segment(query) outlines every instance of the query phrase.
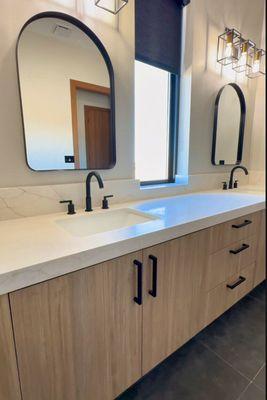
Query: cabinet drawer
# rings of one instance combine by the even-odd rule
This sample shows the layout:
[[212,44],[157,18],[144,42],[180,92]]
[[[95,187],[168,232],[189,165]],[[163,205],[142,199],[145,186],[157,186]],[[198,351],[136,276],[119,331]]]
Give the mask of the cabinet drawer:
[[208,291],[217,286],[235,274],[243,268],[253,263],[256,259],[258,243],[258,236],[251,236],[253,237],[246,238],[240,241],[236,242],[217,252],[209,256],[206,278],[206,290]]
[[239,300],[252,290],[253,286],[253,279],[254,275],[255,263],[254,263],[242,269],[241,269],[239,273],[235,274],[229,278],[224,282],[209,292],[207,296],[206,323],[207,326],[209,324],[222,314]]
[[252,214],[229,221],[215,226],[210,229],[210,253],[214,253],[233,243],[258,233],[260,229],[261,212],[257,212]]

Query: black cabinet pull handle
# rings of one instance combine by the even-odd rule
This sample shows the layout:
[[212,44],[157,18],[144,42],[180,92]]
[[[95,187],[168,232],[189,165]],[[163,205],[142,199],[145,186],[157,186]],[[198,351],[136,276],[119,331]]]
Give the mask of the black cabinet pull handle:
[[137,268],[137,295],[138,296],[134,297],[134,301],[139,305],[142,305],[143,297],[142,293],[143,281],[143,265],[140,261],[136,260],[133,261],[134,264]]
[[153,297],[156,298],[157,296],[157,266],[158,261],[157,257],[153,256],[154,255],[149,255],[149,259],[152,260],[152,290],[149,290],[149,294]]
[[231,285],[229,284],[227,284],[227,288],[231,289],[232,290],[234,289],[241,284],[246,281],[246,278],[241,276],[240,276],[237,282]]
[[231,226],[234,227],[232,228],[238,229],[242,228],[248,225],[252,224],[252,221],[248,220],[245,220],[244,222],[238,225],[235,224]]
[[249,248],[250,246],[247,244],[243,244],[242,247],[236,250],[232,250],[228,251],[232,254],[236,254],[235,255]]

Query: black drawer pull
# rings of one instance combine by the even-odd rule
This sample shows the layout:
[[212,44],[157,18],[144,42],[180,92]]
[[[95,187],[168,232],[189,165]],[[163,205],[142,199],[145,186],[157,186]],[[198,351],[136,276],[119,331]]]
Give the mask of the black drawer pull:
[[252,224],[252,221],[248,220],[245,220],[244,222],[238,225],[235,224],[231,226],[234,227],[232,228],[238,229],[242,228],[248,225]]
[[246,281],[246,278],[241,276],[240,276],[237,282],[231,285],[229,284],[227,284],[227,288],[231,289],[232,290],[234,289],[241,284]]
[[137,297],[134,297],[134,300],[138,305],[142,305],[143,296],[142,295],[143,277],[143,265],[140,261],[136,260],[133,261],[134,264],[137,268]]
[[232,254],[236,254],[235,255],[249,248],[250,246],[247,244],[243,244],[242,247],[236,250],[232,250],[228,251]]
[[157,296],[157,264],[158,260],[157,257],[153,256],[154,255],[149,255],[149,259],[152,260],[152,290],[149,290],[149,294],[153,297],[156,298]]

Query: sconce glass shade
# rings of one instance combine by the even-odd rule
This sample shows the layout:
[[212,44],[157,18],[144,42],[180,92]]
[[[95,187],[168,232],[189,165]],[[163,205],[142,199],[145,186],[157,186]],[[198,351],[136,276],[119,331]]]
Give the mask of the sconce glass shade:
[[230,29],[226,28],[224,33],[222,34],[218,37],[217,54],[217,61],[223,65],[227,65],[231,64],[236,61],[238,61],[238,56],[240,45],[242,39],[241,35],[238,31],[234,29]]
[[118,13],[128,2],[128,0],[95,0],[95,4],[96,6],[114,14],[114,15]]
[[254,50],[256,46],[255,43],[249,40],[242,40],[240,44],[238,51],[238,60],[234,61],[233,62],[233,68],[237,73],[246,72],[252,65],[252,61],[254,53]]
[[256,78],[260,76],[265,75],[265,50],[261,49],[254,48],[253,55],[252,53],[250,64],[247,68],[246,74],[248,78]]

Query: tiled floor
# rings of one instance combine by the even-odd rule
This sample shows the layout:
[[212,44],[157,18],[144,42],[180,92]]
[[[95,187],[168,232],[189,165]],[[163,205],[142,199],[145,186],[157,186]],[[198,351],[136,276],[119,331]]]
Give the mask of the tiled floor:
[[266,400],[265,387],[265,297],[266,283],[259,286],[221,317],[152,371],[139,382],[118,398],[118,400]]

